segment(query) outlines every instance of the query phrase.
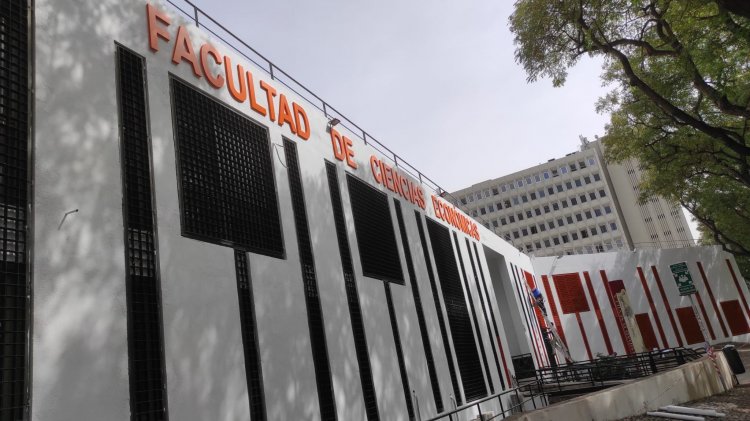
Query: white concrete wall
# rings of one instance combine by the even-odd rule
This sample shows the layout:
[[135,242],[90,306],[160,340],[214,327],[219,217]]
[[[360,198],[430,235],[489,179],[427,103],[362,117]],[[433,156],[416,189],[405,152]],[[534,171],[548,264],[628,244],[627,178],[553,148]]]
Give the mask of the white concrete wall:
[[[589,273],[608,333],[615,352],[622,355],[625,350],[610,302],[602,283],[600,271],[604,270],[609,281],[623,280],[633,312],[649,314],[653,329],[660,346],[665,347],[655,322],[658,315],[667,339],[667,347],[678,347],[676,333],[680,335],[685,346],[697,346],[701,344],[688,344],[675,310],[679,307],[690,307],[689,297],[680,297],[669,268],[671,264],[686,261],[699,294],[715,336],[711,343],[750,340],[749,334],[733,336],[719,302],[738,299],[742,307],[742,301],[729,271],[726,260],[732,264],[742,292],[747,300],[750,295],[732,256],[716,247],[695,247],[691,248],[640,250],[633,252],[620,252],[558,257],[548,257],[532,259],[536,276],[570,273],[580,273],[591,312],[580,313],[593,355],[607,352],[599,323],[593,310],[592,300],[584,281],[583,272]],[[550,307],[549,295],[553,295],[559,311],[563,329],[573,358],[577,360],[588,359],[579,327],[574,314],[564,315],[559,307],[560,303],[554,284],[550,278],[551,291],[545,289],[544,294]],[[677,333],[673,328],[652,270],[653,265],[657,270],[677,327]],[[636,268],[641,266],[654,302],[657,314],[652,312]],[[702,263],[719,311],[718,315],[697,267],[698,261]],[[724,322],[728,335],[723,334],[719,317]],[[744,317],[749,317],[743,308]]]
[[[281,144],[283,135],[297,143],[317,272],[339,420],[365,419],[364,406],[324,163],[324,159],[334,160],[324,114],[215,39],[213,46],[260,77],[306,108],[312,130],[310,140],[302,141],[288,130],[253,113],[247,103],[239,104],[223,89],[217,90],[193,76],[189,64],[172,65],[172,44],[162,43],[157,54],[148,49],[144,0],[104,0],[86,5],[74,0],[37,0],[36,21],[35,233],[32,416],[34,420],[129,419],[128,370],[124,251],[118,119],[115,89],[115,42],[119,43],[146,58],[162,297],[168,409],[172,420],[238,420],[250,418],[232,250],[181,236],[177,190],[176,159],[169,90],[170,72],[267,127],[272,143]],[[285,260],[250,254],[268,419],[318,419],[319,413],[306,312],[286,168],[274,156],[274,167],[286,253]],[[351,214],[346,215],[381,419],[406,419],[406,410],[382,282],[362,276]],[[436,414],[409,282],[404,286],[392,285],[394,300],[410,384],[419,397],[423,418]],[[450,379],[411,203],[401,201],[445,408],[450,408]],[[376,151],[351,134],[356,154],[357,171],[338,163],[344,208],[350,209],[344,173],[352,172],[393,196],[391,192],[374,182],[368,159]],[[480,226],[481,242],[518,266],[531,271],[530,259]],[[480,345],[485,347],[496,391],[499,385],[484,319],[467,256],[463,256],[480,328]],[[194,47],[210,38],[160,0],[151,3],[171,16],[172,43],[179,24],[187,25]],[[479,251],[491,297],[496,296],[487,261]],[[509,344],[502,338],[507,364],[512,373]],[[427,189],[427,216],[436,219]],[[64,212],[78,210],[57,229]],[[501,312],[494,299],[491,303],[498,319]],[[463,250],[465,235],[459,232]],[[283,160],[283,148],[276,149]]]

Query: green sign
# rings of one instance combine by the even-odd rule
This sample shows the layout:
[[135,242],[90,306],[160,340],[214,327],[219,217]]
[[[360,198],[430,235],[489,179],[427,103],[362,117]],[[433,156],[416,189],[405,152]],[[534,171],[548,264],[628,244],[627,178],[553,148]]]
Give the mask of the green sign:
[[683,262],[670,265],[670,269],[677,285],[679,292],[681,296],[695,294],[697,291],[693,283],[693,279],[692,278],[686,262]]

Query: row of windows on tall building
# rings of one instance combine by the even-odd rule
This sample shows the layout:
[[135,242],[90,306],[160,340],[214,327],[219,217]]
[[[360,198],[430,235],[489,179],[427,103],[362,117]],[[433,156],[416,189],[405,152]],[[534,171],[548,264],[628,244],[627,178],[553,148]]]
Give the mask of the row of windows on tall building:
[[[571,198],[545,205],[541,207],[531,208],[526,209],[520,212],[512,213],[506,213],[491,221],[492,227],[503,226],[523,221],[525,219],[530,219],[568,208],[570,206],[574,206],[585,203],[589,200],[586,195],[582,195],[578,198]],[[592,216],[599,217],[605,214],[612,214],[612,209],[611,205],[607,204],[606,205],[594,207],[590,209],[574,213],[567,215],[567,219],[571,221],[574,216],[580,223],[584,215],[589,220]],[[605,198],[607,193],[603,190],[599,190],[599,198]],[[591,192],[588,197],[592,200],[597,200],[595,192]],[[490,229],[490,222],[485,222],[485,226]]]
[[[551,220],[545,223],[530,226],[503,233],[503,237],[507,240],[516,239],[533,235],[540,234],[546,231],[548,226],[550,230],[555,229],[555,221]],[[606,233],[611,230],[613,232],[618,230],[617,222],[611,221],[599,225],[581,229],[580,231],[580,239],[589,238],[589,231],[592,236]],[[563,243],[567,243],[570,239],[576,242],[579,238],[578,232],[572,231],[569,238],[567,234],[561,234],[561,239]],[[562,218],[557,219],[557,228],[564,226],[564,222]]]
[[[477,216],[477,213],[484,215],[488,212],[498,211],[542,199],[542,198],[582,187],[601,180],[599,173],[595,173],[590,176],[586,176],[551,186],[526,193],[510,197],[494,203],[490,203],[484,206],[479,206],[471,211],[472,215]],[[600,189],[601,196],[606,195],[603,189]],[[593,192],[587,193],[591,196]],[[581,200],[585,203],[585,198]]]
[[[484,189],[484,190],[468,194],[460,199],[461,203],[465,205],[471,202],[477,201],[494,196],[510,191],[518,189],[538,183],[541,183],[564,174],[575,172],[587,168],[587,161],[589,166],[593,166],[597,163],[593,156],[577,162],[572,162],[557,168],[553,168],[545,170],[539,173],[533,174],[520,178],[508,183],[503,183],[496,187]],[[596,182],[599,180],[599,174],[595,173]]]
[[530,253],[537,251],[552,252],[546,254],[564,254],[568,255],[577,254],[585,254],[600,253],[624,248],[624,243],[621,237],[619,237],[611,240],[596,241],[591,244],[578,246],[568,246],[567,243],[563,243],[560,238],[555,238],[540,240],[532,243],[528,243],[518,246],[519,251]]
[[[551,230],[557,227],[561,227],[567,225],[573,224],[576,222],[583,222],[585,217],[586,221],[593,218],[598,218],[612,213],[612,208],[608,205],[601,207],[593,208],[578,212],[543,221],[537,224],[532,224],[528,226],[533,234],[537,232],[536,228],[538,225],[540,233],[546,231],[546,226]],[[492,221],[492,227],[496,228],[519,222],[523,219],[523,214],[511,215],[508,218],[502,217],[496,220]],[[516,217],[520,218],[517,221]]]

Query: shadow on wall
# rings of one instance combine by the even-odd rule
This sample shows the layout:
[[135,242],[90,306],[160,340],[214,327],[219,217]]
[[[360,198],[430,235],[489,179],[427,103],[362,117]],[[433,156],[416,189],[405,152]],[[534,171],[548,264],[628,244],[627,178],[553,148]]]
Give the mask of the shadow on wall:
[[[105,2],[82,5],[73,2],[37,1],[35,5],[36,33],[35,169],[34,226],[35,235],[34,272],[33,381],[34,419],[76,420],[81,419],[127,419],[129,411],[126,348],[124,246],[119,169],[119,138],[115,91],[114,43],[101,44],[102,39],[111,39],[122,30],[140,30],[112,18],[124,15],[129,6]],[[74,209],[79,209],[61,224],[63,214]]]
[[[40,420],[129,419],[125,267],[118,117],[115,84],[115,39],[126,42],[144,37],[143,20],[117,19],[145,6],[145,2],[107,0],[82,6],[73,0],[36,1],[37,46],[35,208],[34,314],[33,417]],[[365,419],[360,379],[323,161],[302,169],[306,201],[339,419]],[[179,389],[195,396],[195,419],[232,419],[233,410],[247,401],[246,395],[227,386],[227,382],[204,368],[220,354],[241,361],[242,344],[222,342],[223,333],[237,324],[229,318],[240,316],[224,308],[219,318],[206,301],[187,316],[176,311],[165,323],[165,336],[182,335],[179,345],[199,348],[189,360],[165,362],[179,378]],[[259,332],[265,383],[273,382],[266,395],[269,419],[289,419],[299,415],[298,411],[317,418],[317,393],[307,387],[311,357],[309,337],[299,332],[308,328],[304,320],[289,320]],[[382,296],[382,282],[357,276],[364,318],[375,317],[385,328],[367,331],[370,357],[383,419],[406,419],[406,413],[388,318]],[[411,386],[428,392],[429,383],[422,361],[409,361],[408,355],[423,357],[414,310],[397,313]],[[304,294],[299,266],[288,269],[288,277],[278,280],[281,261],[250,256],[254,286]],[[300,300],[265,300],[256,294],[256,314],[299,314]],[[176,177],[162,150],[153,150],[154,179],[172,179]],[[159,215],[160,231],[180,232],[177,215]],[[288,191],[288,180],[274,155],[279,191]],[[288,211],[283,222],[287,239],[297,237]],[[401,201],[407,226],[413,223],[413,207]],[[275,355],[275,343],[286,343],[285,360]],[[296,323],[294,338],[285,338],[284,324]],[[426,312],[432,311],[431,294],[421,291]],[[395,294],[406,294],[413,307],[408,286],[393,286]],[[297,256],[296,242],[286,241],[287,256]],[[189,321],[210,313],[212,322],[197,325]],[[220,271],[229,278],[221,281],[235,283],[233,266]],[[162,268],[175,257],[161,248]],[[63,214],[75,208],[79,210],[57,229]],[[279,197],[280,208],[291,207],[287,194]],[[210,277],[210,265],[221,259],[215,259],[200,273],[190,275]],[[343,197],[346,193],[342,169],[338,172]],[[171,121],[152,121],[150,126],[171,125]],[[431,336],[437,336],[435,323],[431,323]],[[425,286],[426,272],[417,274]],[[431,397],[425,392],[419,399],[427,402]],[[305,144],[300,144],[299,153],[305,155]],[[221,415],[212,411],[225,407]],[[378,292],[363,294],[364,289]]]

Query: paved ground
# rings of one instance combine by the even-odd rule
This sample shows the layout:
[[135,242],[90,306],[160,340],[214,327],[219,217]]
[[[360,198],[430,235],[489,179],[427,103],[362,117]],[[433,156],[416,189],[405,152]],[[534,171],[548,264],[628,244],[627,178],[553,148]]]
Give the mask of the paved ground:
[[[741,385],[727,393],[680,405],[694,408],[707,409],[712,409],[726,414],[726,418],[705,418],[709,420],[746,421],[750,421],[750,343],[737,348],[739,352],[747,371],[743,374],[738,376]],[[642,415],[622,419],[621,421],[663,421],[667,418],[653,417]]]

